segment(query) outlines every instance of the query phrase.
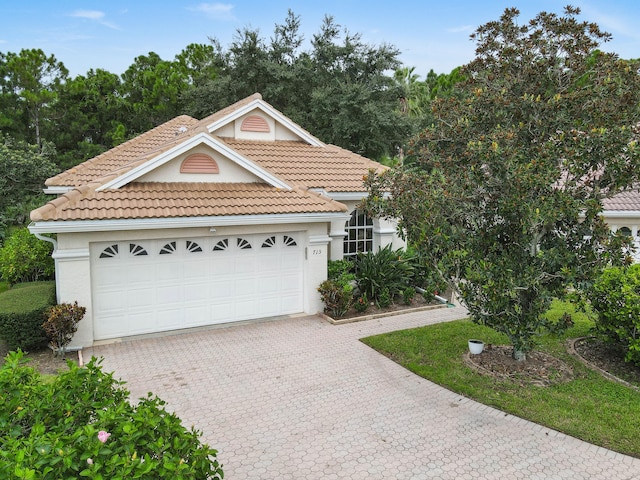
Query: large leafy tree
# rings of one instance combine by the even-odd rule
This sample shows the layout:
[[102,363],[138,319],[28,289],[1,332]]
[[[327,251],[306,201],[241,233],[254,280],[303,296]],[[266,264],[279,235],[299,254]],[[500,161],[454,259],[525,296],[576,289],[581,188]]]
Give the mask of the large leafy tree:
[[514,346],[514,358],[522,361],[533,347],[535,335],[547,326],[543,316],[553,297],[562,295],[569,284],[575,287],[589,281],[604,264],[622,261],[621,239],[611,235],[601,217],[603,199],[635,184],[640,176],[640,149],[637,144],[640,96],[639,64],[598,50],[599,45],[611,37],[595,24],[579,21],[580,10],[567,6],[563,15],[542,12],[526,24],[518,24],[518,9],[507,9],[499,20],[480,26],[472,36],[477,45],[475,59],[460,70],[465,80],[455,85],[452,94],[432,102],[433,124],[419,135],[412,147],[414,167],[368,179],[372,195],[368,207],[376,214],[398,217],[404,232],[462,299],[474,320],[506,334]]

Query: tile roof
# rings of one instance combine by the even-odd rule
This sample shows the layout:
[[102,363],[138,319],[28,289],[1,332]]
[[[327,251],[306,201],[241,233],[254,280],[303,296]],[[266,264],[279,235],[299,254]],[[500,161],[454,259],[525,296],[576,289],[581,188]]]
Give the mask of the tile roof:
[[343,204],[330,200],[315,193],[298,188],[290,190],[277,189],[263,183],[171,183],[150,182],[146,183],[133,183],[117,189],[98,191],[89,187],[81,187],[66,194],[32,212],[32,221],[67,220],[99,220],[214,216],[343,212],[347,209]]
[[49,179],[44,184],[49,187],[70,187],[70,191],[31,213],[32,221],[120,219],[260,214],[284,214],[314,212],[341,212],[347,210],[345,206],[326,197],[311,193],[307,189],[322,189],[328,192],[365,192],[363,177],[370,169],[381,170],[387,167],[333,145],[314,146],[302,141],[251,141],[211,136],[294,188],[289,192],[264,184],[230,183],[226,184],[188,183],[144,183],[135,181],[121,188],[98,191],[99,187],[201,133],[209,134],[207,127],[256,100],[262,100],[260,94],[254,94],[199,121],[186,115],[177,117],[102,154]]
[[171,120],[122,144],[55,176],[50,178],[45,182],[45,186],[80,186],[105,177],[112,178],[133,168],[142,162],[147,160],[152,156],[192,136],[194,128],[198,126],[199,122],[191,117],[183,115]]
[[329,192],[366,192],[362,178],[372,169],[379,171],[387,168],[378,163],[331,144],[324,147],[316,147],[303,142],[287,141],[278,141],[272,142],[262,141],[240,140],[221,138],[224,142],[236,151],[287,182],[311,188],[321,188]]
[[640,211],[640,189],[632,189],[634,190],[629,190],[619,193],[612,197],[603,201],[604,209],[606,211]]

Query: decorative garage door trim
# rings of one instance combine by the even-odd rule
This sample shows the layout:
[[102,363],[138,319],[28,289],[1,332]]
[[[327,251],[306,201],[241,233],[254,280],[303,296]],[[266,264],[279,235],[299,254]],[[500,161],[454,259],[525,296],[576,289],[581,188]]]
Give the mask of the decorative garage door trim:
[[94,244],[91,248],[91,261],[93,296],[94,339],[98,340],[296,313],[303,312],[303,249],[297,232],[227,236],[125,241]]

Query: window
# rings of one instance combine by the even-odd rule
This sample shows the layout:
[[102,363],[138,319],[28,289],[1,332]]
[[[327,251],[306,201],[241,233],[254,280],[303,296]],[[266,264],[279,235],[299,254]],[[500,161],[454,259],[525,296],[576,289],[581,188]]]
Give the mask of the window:
[[619,234],[623,236],[631,237],[632,235],[631,229],[628,227],[623,227],[618,230]]
[[356,256],[360,252],[369,252],[373,250],[373,220],[362,211],[356,210],[351,214],[351,219],[345,223],[345,229],[347,234],[344,241],[344,258]]

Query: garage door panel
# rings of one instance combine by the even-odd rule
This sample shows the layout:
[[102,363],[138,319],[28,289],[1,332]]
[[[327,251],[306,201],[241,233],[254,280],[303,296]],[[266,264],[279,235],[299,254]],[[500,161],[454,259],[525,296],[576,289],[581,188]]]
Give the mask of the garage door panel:
[[[166,240],[135,242],[105,243],[92,246],[92,281],[94,285],[94,330],[96,339],[102,339],[279,315],[302,311],[302,279],[303,257],[298,234],[272,234]],[[141,254],[141,247],[147,254]]]

